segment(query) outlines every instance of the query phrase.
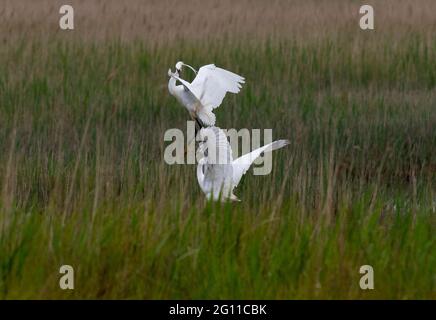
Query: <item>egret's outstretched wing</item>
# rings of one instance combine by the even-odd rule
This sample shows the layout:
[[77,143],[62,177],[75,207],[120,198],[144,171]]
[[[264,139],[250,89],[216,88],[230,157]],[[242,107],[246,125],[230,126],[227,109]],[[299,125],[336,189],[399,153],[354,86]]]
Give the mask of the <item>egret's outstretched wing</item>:
[[245,80],[244,78],[236,74],[221,68],[217,67],[213,64],[209,64],[200,68],[196,77],[191,83],[177,77],[178,80],[201,102],[202,108],[197,111],[199,118],[207,125],[215,125],[215,116],[212,111],[214,109],[218,107],[222,102],[227,92],[235,93],[239,92]]
[[200,68],[196,77],[191,84],[191,90],[198,99],[202,102],[203,106],[211,110],[217,108],[222,102],[227,92],[235,93],[239,92],[245,80],[244,78],[236,74],[221,68],[217,67],[213,64],[209,64]]
[[276,150],[285,146],[289,144],[289,140],[278,140],[257,149],[238,158],[233,161],[233,186],[236,187],[240,181],[242,177],[247,171],[255,160],[264,152],[270,152]]
[[195,94],[194,95],[192,84],[187,81],[181,78],[177,75],[176,74],[172,74],[171,76],[180,82],[184,87],[187,92],[190,92],[193,96],[193,97],[199,101],[200,101]]

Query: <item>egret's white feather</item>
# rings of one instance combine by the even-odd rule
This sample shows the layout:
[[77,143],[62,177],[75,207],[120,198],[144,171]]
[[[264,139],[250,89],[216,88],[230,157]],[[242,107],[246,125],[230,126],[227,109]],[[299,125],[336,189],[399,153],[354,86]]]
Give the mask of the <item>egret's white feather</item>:
[[216,127],[208,127],[210,128],[200,130],[200,140],[199,151],[203,157],[199,162],[197,169],[197,177],[200,187],[207,197],[211,197],[216,200],[220,199],[220,195],[223,199],[233,196],[231,195],[232,187],[232,164],[233,160],[232,156],[232,152],[226,136],[222,130]]
[[227,92],[235,93],[239,93],[240,89],[245,81],[243,77],[231,72],[215,66],[213,63],[209,65],[206,65],[200,68],[196,77],[192,82],[190,89],[193,93],[201,102],[204,107],[212,110],[218,107],[222,102]]
[[288,140],[278,140],[257,149],[233,161],[231,147],[224,132],[218,127],[201,128],[199,138],[201,141],[198,150],[202,155],[197,168],[197,177],[199,185],[208,198],[219,199],[224,200],[228,199],[233,200],[239,200],[233,193],[234,188],[238,185],[242,177],[247,171],[255,160],[263,153],[272,151],[283,147],[290,143]]
[[235,188],[238,185],[243,175],[246,173],[253,163],[262,153],[269,152],[279,149],[289,144],[289,140],[278,140],[257,149],[238,158],[233,161],[233,183]]

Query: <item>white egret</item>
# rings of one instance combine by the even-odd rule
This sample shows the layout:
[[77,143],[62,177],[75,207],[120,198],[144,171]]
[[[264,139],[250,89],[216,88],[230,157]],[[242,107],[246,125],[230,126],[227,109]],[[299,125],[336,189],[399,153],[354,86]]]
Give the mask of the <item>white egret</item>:
[[205,193],[207,198],[215,200],[220,200],[224,201],[228,199],[238,201],[240,200],[234,195],[233,191],[239,183],[242,177],[247,171],[255,160],[264,153],[279,149],[289,144],[289,140],[279,140],[275,141],[233,160],[231,147],[224,132],[219,127],[209,127],[207,128],[202,128],[199,133],[199,137],[200,143],[197,152],[203,157],[198,161],[197,172],[197,179],[201,189]]
[[[192,67],[180,61],[175,64],[176,69],[174,73],[169,68],[168,75],[170,78],[168,85],[169,92],[188,110],[193,120],[201,127],[215,125],[216,118],[213,110],[220,106],[227,92],[235,93],[239,92],[246,79],[236,74],[221,68],[217,67],[213,64],[206,65],[200,68],[198,72]],[[180,78],[180,74],[183,66],[189,67],[197,74],[195,78],[191,83]],[[178,80],[182,85],[175,85]]]

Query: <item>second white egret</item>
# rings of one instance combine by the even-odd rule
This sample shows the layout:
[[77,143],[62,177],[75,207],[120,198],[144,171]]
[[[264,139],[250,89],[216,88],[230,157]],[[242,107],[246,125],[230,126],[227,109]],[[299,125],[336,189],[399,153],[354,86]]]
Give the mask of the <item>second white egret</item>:
[[239,183],[242,177],[247,171],[255,160],[264,153],[279,149],[289,144],[289,140],[279,140],[275,141],[233,160],[231,147],[223,130],[217,127],[210,127],[206,128],[202,128],[199,133],[199,137],[200,143],[197,151],[202,156],[198,163],[197,170],[197,179],[201,189],[205,193],[207,198],[224,201],[230,199],[238,202],[240,200],[234,195],[233,191]]

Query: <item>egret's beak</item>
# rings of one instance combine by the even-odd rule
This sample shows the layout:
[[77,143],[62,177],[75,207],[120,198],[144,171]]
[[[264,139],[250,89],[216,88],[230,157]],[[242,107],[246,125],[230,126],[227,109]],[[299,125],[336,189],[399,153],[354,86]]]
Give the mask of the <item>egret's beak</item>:
[[191,66],[184,63],[183,64],[183,65],[188,67],[192,70],[193,70],[196,75],[197,73],[197,71]]

